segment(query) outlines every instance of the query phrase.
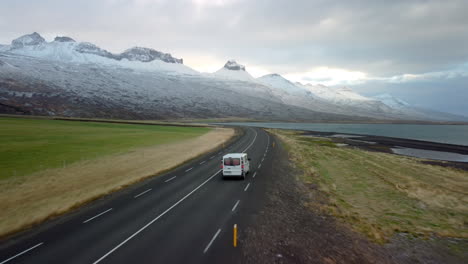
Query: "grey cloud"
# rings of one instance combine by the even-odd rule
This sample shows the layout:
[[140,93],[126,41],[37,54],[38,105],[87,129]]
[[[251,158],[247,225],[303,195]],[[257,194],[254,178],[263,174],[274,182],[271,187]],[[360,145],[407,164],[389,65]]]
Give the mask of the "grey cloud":
[[383,81],[372,81],[357,85],[352,87],[355,91],[368,96],[374,96],[385,92],[402,99],[413,105],[435,110],[468,116],[468,110],[467,106],[468,98],[468,76],[459,76],[455,78],[445,79],[447,78],[434,79],[427,81],[422,80],[403,83],[391,83]]
[[93,41],[112,50],[121,50],[132,45],[145,45],[174,53],[208,53],[220,57],[233,57],[248,60],[259,65],[277,65],[271,67],[283,73],[308,67],[327,65],[367,72],[372,75],[385,76],[407,73],[420,73],[453,67],[468,60],[468,16],[464,15],[468,7],[468,2],[460,0],[446,1],[288,1],[227,1],[226,6],[210,5],[200,9],[191,1],[153,1],[149,0],[131,1],[97,1],[93,0],[71,1],[45,0],[41,1],[29,0],[20,1],[6,0],[0,12],[2,28],[9,28],[0,41],[35,30],[41,32],[62,32],[87,41]]

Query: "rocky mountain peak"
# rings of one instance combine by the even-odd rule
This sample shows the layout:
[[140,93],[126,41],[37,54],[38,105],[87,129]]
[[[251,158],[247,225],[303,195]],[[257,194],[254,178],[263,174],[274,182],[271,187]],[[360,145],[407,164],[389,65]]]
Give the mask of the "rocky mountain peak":
[[240,71],[238,70],[246,71],[245,66],[237,63],[235,60],[228,60],[226,64],[225,63],[224,68],[229,69],[227,70],[231,70]]
[[284,80],[289,82],[291,81],[289,81],[279,74],[275,73],[271,73],[273,74],[267,74],[261,77],[262,78],[268,78],[279,79]]
[[128,49],[119,55],[122,60],[123,58],[127,59],[130,61],[135,61],[148,62],[158,59],[156,60],[161,60],[168,63],[174,63],[183,64],[183,59],[179,59],[172,57],[172,55],[168,53],[163,53],[153,49],[141,47],[135,47]]
[[94,44],[87,42],[81,42],[74,48],[76,52],[83,53],[92,54],[96,55],[113,59],[117,59],[119,58],[115,55],[111,53],[106,50],[100,48]]
[[33,46],[41,44],[45,42],[45,40],[41,35],[36,32],[35,32],[31,34],[24,35],[12,41],[12,47],[15,48],[21,48],[25,46]]
[[59,36],[55,37],[54,41],[59,42],[76,42],[75,40],[69,37],[65,36]]

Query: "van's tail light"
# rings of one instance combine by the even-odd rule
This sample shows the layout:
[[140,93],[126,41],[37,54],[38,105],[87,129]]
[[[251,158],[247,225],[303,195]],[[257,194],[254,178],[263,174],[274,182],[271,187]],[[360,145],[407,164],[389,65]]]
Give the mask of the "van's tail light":
[[223,162],[221,165],[221,169],[225,168],[224,167]]
[[244,164],[243,165],[242,163],[241,168],[244,169]]

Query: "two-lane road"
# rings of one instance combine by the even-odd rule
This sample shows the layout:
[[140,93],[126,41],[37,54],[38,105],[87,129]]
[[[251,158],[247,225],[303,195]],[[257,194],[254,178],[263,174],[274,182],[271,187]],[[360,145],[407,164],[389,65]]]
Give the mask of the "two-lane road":
[[[273,140],[263,129],[247,128],[244,135],[222,150],[208,154],[161,176],[152,178],[106,197],[67,215],[7,241],[3,241],[0,246],[0,264],[7,263],[208,263],[231,260],[240,254],[239,249],[232,246],[232,228],[234,223],[248,223],[242,210],[255,210],[252,206],[261,189],[261,182],[268,179],[268,175],[262,174],[262,166],[267,166],[272,161],[268,155]],[[251,171],[245,180],[223,180],[220,173],[221,156],[231,152],[247,152],[251,159]]]

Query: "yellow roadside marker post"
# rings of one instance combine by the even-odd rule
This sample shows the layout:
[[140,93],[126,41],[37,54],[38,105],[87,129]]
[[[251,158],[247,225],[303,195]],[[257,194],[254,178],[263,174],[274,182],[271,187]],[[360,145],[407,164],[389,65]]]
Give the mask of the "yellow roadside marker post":
[[233,246],[236,247],[237,247],[237,224],[234,224],[233,231]]

